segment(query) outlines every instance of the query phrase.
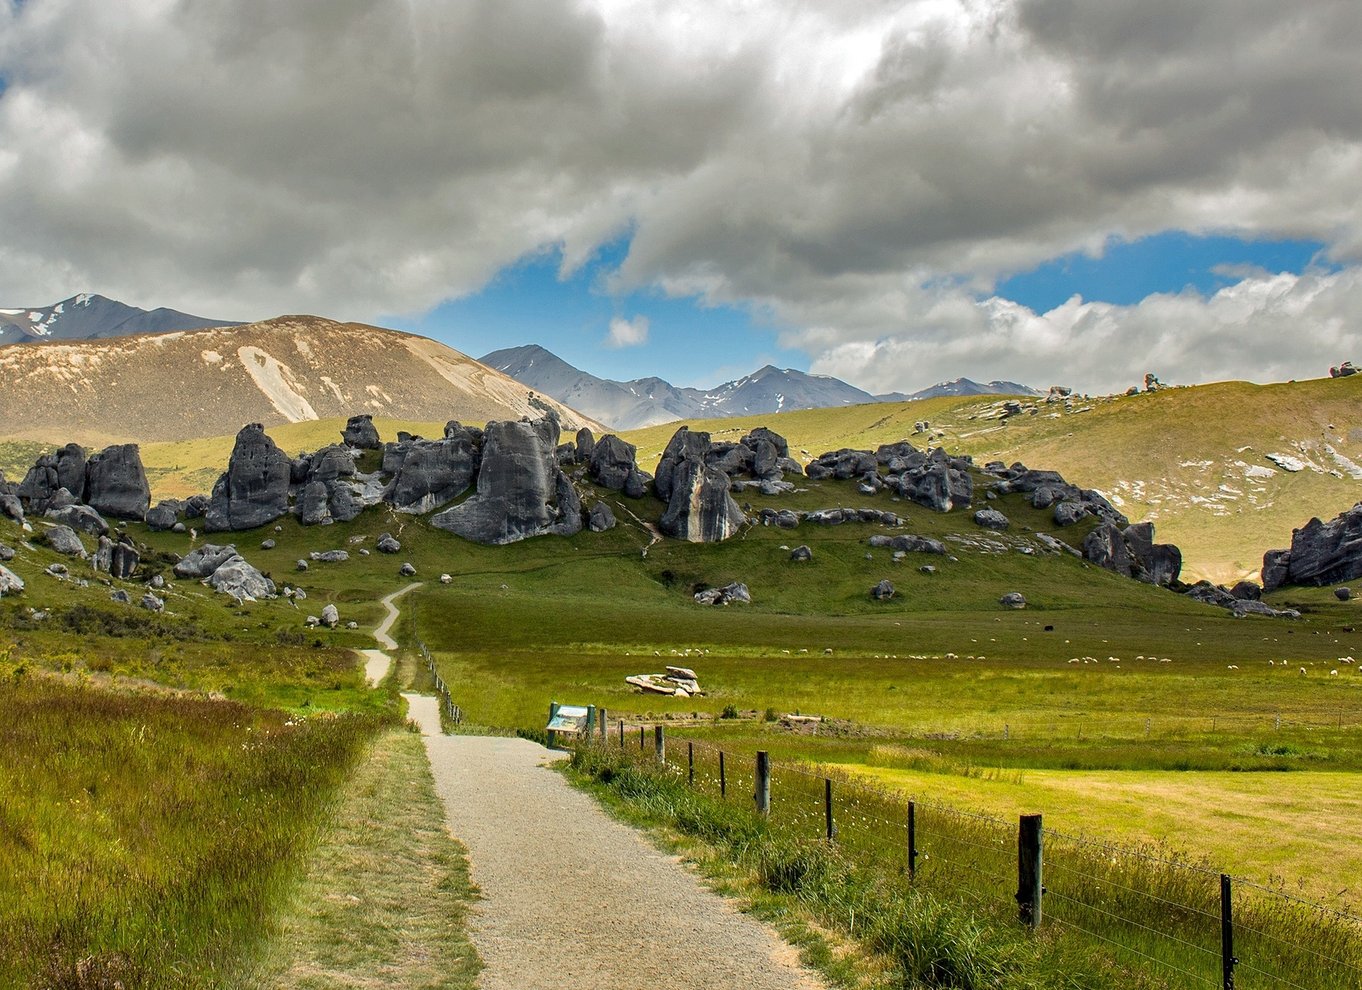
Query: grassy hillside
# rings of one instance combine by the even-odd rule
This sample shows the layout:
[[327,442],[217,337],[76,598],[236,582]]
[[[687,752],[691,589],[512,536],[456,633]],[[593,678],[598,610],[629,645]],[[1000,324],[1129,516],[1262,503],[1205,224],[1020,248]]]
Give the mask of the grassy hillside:
[[[916,421],[929,421],[934,442],[984,461],[995,459],[1058,470],[1073,482],[1103,491],[1134,520],[1155,520],[1160,537],[1183,547],[1188,575],[1226,581],[1257,573],[1264,550],[1289,545],[1291,532],[1314,515],[1329,519],[1362,497],[1362,376],[1267,385],[1229,382],[1137,395],[1074,401],[1072,413],[1061,405],[1033,404],[1037,412],[998,420],[1002,402],[995,397],[931,399],[912,403],[870,405],[694,423],[720,439],[736,439],[754,426],[767,425],[786,436],[801,459],[841,447],[870,447],[906,437],[924,445],[927,435],[913,435]],[[629,433],[626,438],[638,446],[640,464],[654,464],[675,428],[667,425]],[[1266,458],[1269,453],[1290,455],[1306,463],[1305,469],[1290,473]]]

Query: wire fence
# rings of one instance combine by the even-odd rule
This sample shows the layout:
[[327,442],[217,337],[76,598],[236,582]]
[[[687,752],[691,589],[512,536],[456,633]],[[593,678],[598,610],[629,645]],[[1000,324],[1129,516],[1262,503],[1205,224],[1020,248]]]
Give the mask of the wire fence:
[[1106,953],[1118,965],[1138,970],[1171,988],[1221,987],[1225,990],[1362,990],[1362,919],[1194,863],[1045,828],[1034,829],[1034,904],[1028,904],[1026,823],[969,812],[935,802],[914,800],[833,769],[731,753],[705,741],[667,736],[663,727],[617,722],[575,742],[618,749],[641,770],[681,780],[698,792],[764,814],[773,834],[835,844],[858,865],[881,871],[944,896],[965,900],[980,913],[1006,921],[1029,920],[1040,929],[1082,940]]
[[460,706],[455,704],[447,685],[438,671],[436,663],[432,654],[423,642],[418,642],[418,647],[422,655],[424,662],[432,676],[435,690],[440,699],[442,716],[455,726],[461,725],[463,719],[463,711]]

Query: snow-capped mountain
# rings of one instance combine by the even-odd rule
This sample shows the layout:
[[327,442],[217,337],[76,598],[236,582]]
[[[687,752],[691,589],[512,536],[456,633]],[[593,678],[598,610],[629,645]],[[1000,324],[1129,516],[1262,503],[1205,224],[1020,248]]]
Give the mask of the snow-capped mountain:
[[1032,387],[1013,382],[996,380],[985,383],[979,383],[967,378],[960,378],[955,380],[936,384],[912,393],[893,392],[876,396],[882,401],[906,401],[949,396],[968,396],[998,394],[1005,395],[1038,396],[1044,393]]
[[627,381],[602,379],[576,368],[537,344],[495,351],[480,358],[481,362],[618,430],[635,429],[683,419],[713,418],[875,402],[875,397],[836,378],[767,366],[743,378],[705,390],[675,386],[655,376]]
[[232,322],[209,319],[165,308],[148,311],[96,294],[82,293],[57,303],[38,307],[0,308],[0,344],[81,340],[238,325]]

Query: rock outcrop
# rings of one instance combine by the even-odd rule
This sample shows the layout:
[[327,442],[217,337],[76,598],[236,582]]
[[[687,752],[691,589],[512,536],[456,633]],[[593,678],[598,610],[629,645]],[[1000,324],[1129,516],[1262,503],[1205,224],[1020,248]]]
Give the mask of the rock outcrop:
[[376,450],[381,449],[382,445],[378,432],[372,421],[372,415],[368,414],[350,416],[342,433],[342,440],[348,446],[363,450]]
[[[589,445],[590,451],[587,456],[588,476],[595,483],[610,490],[618,491],[631,498],[641,498],[645,493],[650,476],[638,468],[636,461],[636,448],[613,434],[608,434]],[[579,457],[583,447],[580,434],[575,448]]]
[[1105,522],[1089,533],[1083,544],[1083,556],[1089,562],[1123,576],[1131,577],[1166,588],[1179,578],[1182,560],[1181,551],[1175,544],[1154,544],[1154,527],[1152,523],[1142,523],[1121,528],[1111,522]]
[[92,508],[105,517],[143,521],[150,505],[150,489],[137,444],[123,444],[111,446],[92,456],[86,464],[85,501]]
[[13,572],[4,566],[0,564],[0,597],[21,593],[25,588],[25,582]]
[[205,517],[207,531],[235,531],[252,529],[274,521],[288,513],[292,463],[258,423],[244,426],[237,436],[227,470],[216,482]]
[[424,514],[446,505],[468,489],[479,470],[480,452],[470,431],[460,428],[440,440],[413,439],[388,446],[394,449],[391,456],[385,452],[385,464],[395,464],[394,477],[383,497],[398,512]]
[[580,498],[559,465],[556,454],[560,429],[556,420],[546,417],[533,421],[489,423],[484,433],[475,494],[459,505],[436,514],[430,524],[481,544],[502,545],[545,534],[571,536],[583,528]]
[[94,569],[106,573],[115,578],[127,580],[132,577],[140,561],[140,554],[127,537],[120,538],[117,542],[111,540],[106,536],[101,536],[96,550],[91,562]]
[[702,605],[715,606],[727,605],[734,602],[745,604],[750,604],[751,600],[750,592],[747,586],[740,582],[733,582],[723,587],[715,589],[706,589],[696,592],[693,597],[695,602]]
[[711,447],[709,434],[691,431],[683,426],[674,434],[660,462],[654,484],[659,495],[668,503],[658,527],[665,536],[697,543],[719,542],[733,536],[747,520],[730,495],[731,482],[725,472],[706,463]]
[[193,550],[173,566],[173,573],[180,578],[202,579],[208,577],[220,566],[237,555],[236,547],[230,545],[205,544]]
[[1321,586],[1354,580],[1362,576],[1362,502],[1327,522],[1313,518],[1303,527],[1293,531],[1290,549],[1269,551],[1265,554],[1262,572],[1263,589],[1268,592],[1287,584]]
[[239,602],[272,597],[276,594],[276,587],[273,581],[266,577],[257,569],[238,555],[234,555],[217,567],[207,578],[208,584],[216,591],[229,595]]
[[50,528],[46,534],[46,540],[49,547],[56,552],[63,555],[83,558],[87,556],[87,551],[79,537],[70,527],[63,525],[57,525]]
[[588,512],[588,527],[592,532],[599,533],[613,529],[617,524],[617,520],[608,504],[602,501],[596,501]]

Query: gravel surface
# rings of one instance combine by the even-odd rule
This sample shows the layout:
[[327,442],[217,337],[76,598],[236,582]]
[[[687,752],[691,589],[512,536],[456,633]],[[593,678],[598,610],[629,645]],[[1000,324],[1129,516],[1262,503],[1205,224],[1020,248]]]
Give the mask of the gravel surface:
[[571,787],[546,764],[554,755],[523,739],[440,735],[437,699],[407,694],[411,717],[421,725],[437,788],[446,807],[450,829],[469,848],[473,879],[484,896],[475,906],[470,934],[486,965],[479,984],[485,990],[577,990],[691,990],[695,988],[733,988],[739,990],[818,990],[824,984],[798,964],[797,951],[752,917],[738,913],[730,902],[711,892],[675,858],[659,852],[632,829],[609,818],[589,796]]

